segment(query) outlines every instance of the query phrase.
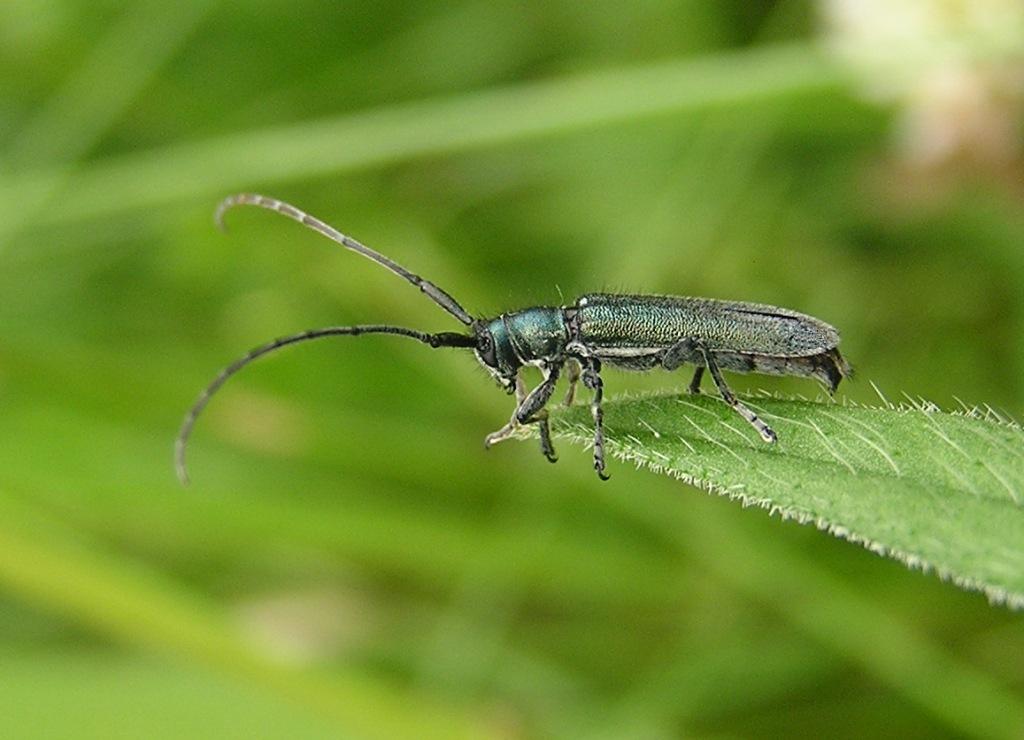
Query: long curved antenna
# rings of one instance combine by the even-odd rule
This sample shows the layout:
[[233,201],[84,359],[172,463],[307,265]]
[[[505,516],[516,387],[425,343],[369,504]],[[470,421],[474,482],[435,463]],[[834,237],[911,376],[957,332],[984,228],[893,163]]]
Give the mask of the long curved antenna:
[[430,334],[402,327],[389,325],[363,325],[362,326],[330,327],[311,330],[289,336],[279,338],[253,349],[221,370],[214,380],[202,391],[186,415],[175,442],[175,466],[178,477],[182,485],[188,485],[189,481],[186,462],[187,443],[197,420],[214,395],[228,379],[254,360],[289,345],[331,336],[356,336],[364,334],[393,334],[409,337],[435,348],[442,347],[473,347],[476,343],[475,337],[452,332]]
[[389,258],[345,235],[326,223],[285,202],[258,194],[242,193],[227,197],[218,206],[215,213],[215,222],[220,230],[225,230],[223,219],[225,212],[231,208],[240,205],[249,205],[261,207],[284,215],[320,233],[333,241],[374,261],[411,283],[450,314],[467,326],[471,325],[473,319],[451,295],[431,282],[407,270]]

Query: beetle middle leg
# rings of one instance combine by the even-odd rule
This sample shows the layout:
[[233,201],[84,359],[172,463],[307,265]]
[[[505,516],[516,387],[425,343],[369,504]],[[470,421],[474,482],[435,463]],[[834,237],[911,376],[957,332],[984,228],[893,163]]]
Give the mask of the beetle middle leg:
[[700,389],[700,385],[702,378],[705,369],[703,365],[697,365],[693,377],[688,387],[688,393],[692,395],[698,395],[701,393]]
[[485,438],[485,448],[489,448],[493,445],[510,438],[520,426],[536,423],[538,427],[542,452],[551,463],[558,460],[551,441],[547,410],[544,408],[553,392],[562,366],[554,364],[542,368],[543,381],[527,395],[521,377],[517,376],[516,385],[517,406],[509,422],[500,429]]
[[574,358],[569,358],[566,363],[567,371],[568,388],[562,405],[566,407],[571,407],[575,399],[576,386],[581,374],[581,367],[579,361]]
[[[667,349],[661,359],[662,366],[667,370],[671,371],[676,369],[686,362],[694,362],[699,353],[696,340],[692,338],[686,338],[676,343]],[[704,365],[697,364],[693,377],[687,389],[691,395],[700,395],[700,385],[704,371]]]
[[594,441],[593,445],[594,457],[594,468],[601,480],[608,480],[609,476],[605,472],[604,438],[603,425],[603,382],[600,376],[601,365],[599,360],[592,358],[586,358],[583,362],[582,378],[585,386],[594,392],[591,403],[591,410],[594,423]]

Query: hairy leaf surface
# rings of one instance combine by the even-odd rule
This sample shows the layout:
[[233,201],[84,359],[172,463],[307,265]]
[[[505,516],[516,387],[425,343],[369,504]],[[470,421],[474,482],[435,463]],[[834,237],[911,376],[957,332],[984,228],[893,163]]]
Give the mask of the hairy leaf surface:
[[[605,408],[606,441],[611,454],[695,485],[821,528],[919,568],[932,570],[966,588],[982,590],[991,600],[1024,607],[1024,431],[991,412],[946,413],[925,402],[900,407],[876,408],[767,397],[746,400],[778,432],[778,444],[768,445],[724,403],[712,396],[662,395],[606,402]],[[589,410],[583,405],[553,416],[555,434],[585,444],[593,439]]]

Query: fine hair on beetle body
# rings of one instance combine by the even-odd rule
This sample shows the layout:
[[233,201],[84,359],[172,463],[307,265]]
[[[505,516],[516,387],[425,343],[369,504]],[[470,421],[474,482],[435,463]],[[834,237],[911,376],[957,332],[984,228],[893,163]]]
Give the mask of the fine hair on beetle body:
[[[832,326],[805,314],[764,304],[672,296],[605,293],[587,294],[566,306],[535,306],[503,313],[493,318],[474,318],[448,292],[318,219],[285,202],[257,194],[242,193],[228,197],[216,208],[215,221],[222,228],[225,211],[244,204],[278,212],[379,264],[410,283],[466,327],[466,332],[428,333],[409,328],[385,324],[325,327],[278,338],[255,348],[221,370],[188,410],[175,443],[175,465],[180,480],[187,485],[186,447],[196,421],[213,396],[228,379],[252,361],[290,345],[327,337],[389,334],[412,338],[433,348],[446,347],[472,349],[478,361],[507,393],[515,396],[515,408],[507,424],[485,437],[485,448],[510,438],[523,425],[537,425],[542,453],[551,463],[557,460],[550,434],[547,405],[564,371],[569,387],[563,403],[572,404],[578,380],[591,392],[590,408],[594,426],[593,466],[600,479],[606,479],[603,421],[603,366],[608,365],[630,370],[677,369],[686,363],[696,367],[688,391],[696,394],[707,370],[723,400],[745,419],[766,443],[774,443],[778,435],[731,391],[720,371],[811,377],[820,381],[831,394],[852,371],[838,350],[839,334]],[[526,387],[521,372],[527,365],[539,368],[542,381],[531,390]]]

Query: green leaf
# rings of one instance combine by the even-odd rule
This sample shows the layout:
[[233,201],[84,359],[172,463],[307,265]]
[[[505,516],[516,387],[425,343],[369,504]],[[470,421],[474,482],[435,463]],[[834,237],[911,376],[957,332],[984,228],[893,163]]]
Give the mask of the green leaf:
[[[877,408],[769,397],[746,400],[778,433],[778,443],[769,446],[721,400],[710,396],[663,395],[615,400],[605,404],[606,448],[617,457],[678,478],[699,488],[721,494],[821,528],[917,568],[931,570],[963,587],[983,591],[991,601],[1024,608],[1024,430],[990,412],[946,413],[924,402],[899,407]],[[581,405],[552,416],[554,434],[588,444],[593,436],[589,409]]]

